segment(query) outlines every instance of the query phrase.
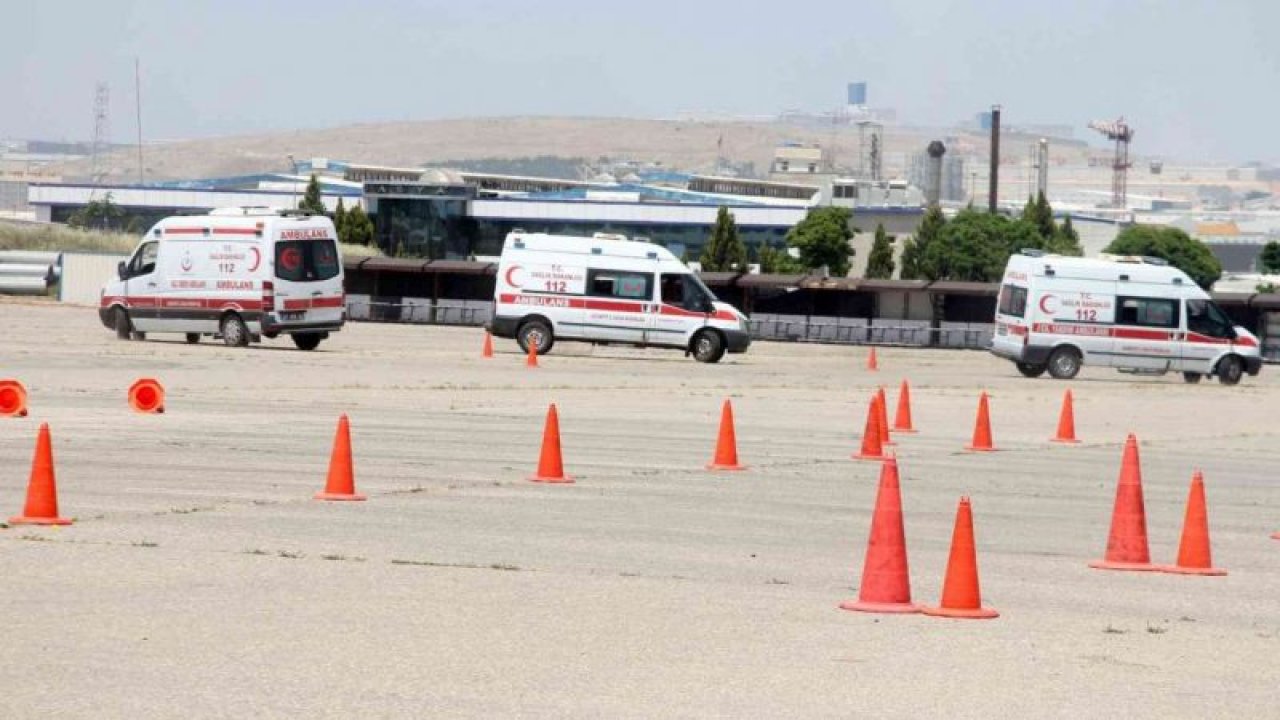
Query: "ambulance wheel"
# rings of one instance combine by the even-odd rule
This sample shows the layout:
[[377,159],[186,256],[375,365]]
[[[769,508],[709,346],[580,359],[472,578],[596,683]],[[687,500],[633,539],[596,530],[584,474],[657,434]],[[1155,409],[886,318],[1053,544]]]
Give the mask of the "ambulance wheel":
[[311,351],[316,349],[324,337],[319,333],[296,333],[292,335],[292,339],[296,347],[300,350],[307,351]]
[[692,353],[697,362],[708,363],[717,363],[723,356],[726,350],[722,339],[718,332],[710,331],[702,331],[695,336],[692,341]]
[[1232,355],[1228,355],[1218,362],[1217,373],[1220,383],[1224,385],[1234,385],[1239,382],[1243,374],[1243,364],[1239,357]]
[[1047,368],[1051,376],[1057,379],[1073,379],[1078,373],[1083,362],[1079,351],[1071,347],[1059,347],[1050,354],[1047,364]]
[[1036,378],[1045,373],[1047,369],[1047,365],[1020,362],[1016,362],[1016,367],[1022,375],[1028,378]]
[[248,328],[239,316],[232,312],[224,316],[220,324],[221,335],[225,344],[232,347],[245,347],[250,343],[250,337]]
[[529,320],[522,324],[517,331],[517,341],[521,351],[527,354],[531,345],[536,345],[538,355],[545,355],[550,351],[554,344],[553,330],[542,320]]
[[1202,374],[1193,372],[1184,372],[1183,375],[1185,382],[1189,384],[1198,384],[1202,378]]
[[113,326],[118,340],[129,340],[132,332],[132,326],[127,312],[122,308],[116,307],[113,312]]
[[197,344],[201,341],[201,337],[199,333],[186,333],[185,340],[187,344]]

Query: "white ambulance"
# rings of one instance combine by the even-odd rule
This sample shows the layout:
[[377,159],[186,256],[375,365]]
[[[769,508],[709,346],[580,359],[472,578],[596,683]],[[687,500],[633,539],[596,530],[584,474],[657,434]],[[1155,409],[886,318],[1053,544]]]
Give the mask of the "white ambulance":
[[183,333],[188,343],[198,343],[203,335],[219,337],[229,346],[243,346],[287,333],[300,350],[314,350],[330,333],[341,329],[346,319],[342,264],[334,227],[329,218],[256,207],[219,209],[202,216],[166,217],[149,230],[129,260],[119,264],[117,276],[102,289],[99,313],[101,321],[122,339],[145,339],[147,333]]
[[1260,343],[1255,335],[1233,323],[1199,286],[1183,272],[1156,258],[1104,256],[1096,259],[1049,255],[1031,249],[1009,259],[999,294],[991,352],[1014,361],[1022,375],[1036,377],[1047,371],[1057,379],[1074,378],[1083,364],[1112,367],[1135,374],[1163,374],[1170,371],[1182,372],[1186,382],[1199,382],[1202,377],[1216,375],[1223,384],[1237,384],[1244,373],[1256,376],[1261,367]]
[[498,337],[515,338],[524,353],[535,344],[540,355],[549,352],[556,340],[625,344],[682,349],[700,362],[717,363],[725,353],[744,353],[751,342],[746,317],[730,305],[718,301],[694,273],[663,246],[599,233],[590,238],[514,232],[507,236],[499,264],[495,293],[495,314],[489,329]]

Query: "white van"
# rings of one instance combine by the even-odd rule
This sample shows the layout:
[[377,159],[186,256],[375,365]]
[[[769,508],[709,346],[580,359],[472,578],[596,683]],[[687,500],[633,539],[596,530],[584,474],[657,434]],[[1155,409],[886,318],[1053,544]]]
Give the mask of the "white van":
[[1236,384],[1244,373],[1257,376],[1262,364],[1259,339],[1243,327],[1235,326],[1209,296],[1183,272],[1156,258],[1124,257],[1083,258],[1047,255],[1039,251],[1026,250],[1009,258],[999,295],[991,352],[1014,361],[1022,375],[1035,378],[1047,371],[1057,379],[1074,378],[1083,364],[1114,367],[1125,373],[1152,374],[1180,371],[1187,382],[1199,382],[1203,376],[1216,375],[1223,384]]
[[314,350],[329,333],[341,329],[346,319],[342,264],[333,224],[327,217],[296,214],[264,208],[230,208],[214,210],[205,216],[180,216],[163,219],[148,231],[130,259],[120,263],[116,279],[107,283],[102,291],[99,313],[101,321],[122,339],[145,339],[147,333],[184,333],[188,343],[198,343],[203,335],[219,337],[229,346],[242,346],[287,333],[300,350]]
[[718,300],[692,272],[662,245],[629,241],[624,236],[597,234],[591,238],[514,232],[507,236],[500,260],[495,291],[495,314],[489,329],[498,337],[515,338],[525,353],[533,343],[539,354],[548,353],[556,340],[584,341],[600,344],[615,343],[681,349],[701,362],[716,363],[727,353],[743,353],[751,344],[746,317],[731,306]]

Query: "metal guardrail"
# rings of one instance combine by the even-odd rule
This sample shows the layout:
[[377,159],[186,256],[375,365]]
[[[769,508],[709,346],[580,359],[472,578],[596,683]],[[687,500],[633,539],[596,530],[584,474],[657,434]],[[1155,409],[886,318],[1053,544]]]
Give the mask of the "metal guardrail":
[[[970,323],[947,323],[941,328],[932,328],[925,322],[890,323],[857,318],[823,318],[787,315],[764,315],[749,319],[749,330],[754,340],[856,345],[875,345],[985,349],[990,345],[993,329],[992,324]],[[442,301],[434,304],[428,299],[379,300],[358,296],[348,296],[348,316],[354,321],[391,322],[461,326],[480,326],[491,320],[493,313],[492,303],[480,301]]]
[[985,349],[990,345],[994,325],[955,323],[936,329],[924,323],[897,324],[879,321],[872,324],[812,319],[801,316],[771,316],[767,320],[749,319],[752,339],[813,343],[867,345],[893,345],[911,347],[932,347]]

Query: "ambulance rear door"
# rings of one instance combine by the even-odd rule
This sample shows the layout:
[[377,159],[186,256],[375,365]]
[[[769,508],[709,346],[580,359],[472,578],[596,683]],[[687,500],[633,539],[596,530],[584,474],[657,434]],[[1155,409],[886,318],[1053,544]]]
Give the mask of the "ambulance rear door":
[[282,330],[288,332],[289,326],[340,325],[344,315],[344,297],[341,259],[331,225],[326,222],[295,227],[286,224],[277,234],[271,251],[273,255],[275,303]]

